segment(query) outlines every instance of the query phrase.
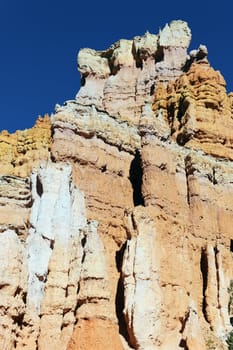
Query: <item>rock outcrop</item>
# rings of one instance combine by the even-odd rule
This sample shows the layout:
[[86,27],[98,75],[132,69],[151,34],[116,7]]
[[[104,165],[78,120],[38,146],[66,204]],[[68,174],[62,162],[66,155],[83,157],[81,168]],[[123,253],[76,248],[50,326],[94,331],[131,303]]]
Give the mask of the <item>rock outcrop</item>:
[[45,115],[44,118],[40,117],[37,120],[34,127],[30,129],[16,131],[14,134],[10,134],[5,130],[0,133],[0,160],[1,164],[0,173],[2,175],[15,175],[21,177],[25,177],[29,176],[34,166],[38,166],[42,160],[46,160],[50,158],[50,147],[52,142],[51,133],[51,121],[48,115]]
[[0,349],[5,350],[96,350],[100,349],[177,350],[181,349],[194,350],[227,349],[227,338],[232,330],[233,259],[233,153],[231,129],[233,117],[233,94],[227,94],[223,77],[209,65],[207,48],[203,45],[187,54],[191,33],[187,23],[174,20],[156,35],[148,32],[131,40],[120,40],[105,51],[82,49],[77,56],[82,85],[75,99],[57,107],[52,117],[39,118],[34,128],[12,134],[4,131],[0,134],[0,324]]

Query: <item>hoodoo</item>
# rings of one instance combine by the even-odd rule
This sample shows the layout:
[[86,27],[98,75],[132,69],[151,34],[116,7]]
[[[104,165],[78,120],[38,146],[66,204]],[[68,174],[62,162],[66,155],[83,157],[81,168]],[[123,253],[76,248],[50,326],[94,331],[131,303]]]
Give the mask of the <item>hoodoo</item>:
[[207,48],[203,45],[191,52],[187,51],[191,38],[191,32],[186,22],[176,20],[167,25],[157,34],[146,33],[131,40],[120,40],[105,51],[82,49],[78,55],[78,68],[81,74],[81,87],[74,99],[57,106],[53,115],[39,118],[33,128],[11,134],[5,131],[0,134],[0,350],[160,350],[226,350],[232,333],[233,309],[233,94],[227,94],[225,81],[220,72],[209,65]]

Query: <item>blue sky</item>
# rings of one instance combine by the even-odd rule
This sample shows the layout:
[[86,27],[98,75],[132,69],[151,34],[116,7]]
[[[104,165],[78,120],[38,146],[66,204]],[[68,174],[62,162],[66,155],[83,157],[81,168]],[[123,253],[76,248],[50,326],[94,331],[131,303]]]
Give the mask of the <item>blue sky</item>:
[[130,39],[135,36],[144,34],[147,29],[154,34],[167,23],[174,19],[182,19],[188,21],[193,37],[190,49],[196,48],[201,44],[207,45],[209,52],[209,60],[215,69],[219,69],[225,78],[228,91],[233,91],[233,76],[232,59],[233,55],[232,24],[232,13],[229,1],[224,0],[220,2],[199,0],[193,1],[175,1],[165,0],[133,1],[121,0],[104,2],[73,0],[62,1],[58,0],[0,0],[0,129],[7,129],[12,132],[18,129],[23,129],[33,126],[38,115],[51,114],[56,103],[62,104],[66,100],[74,98],[79,88],[80,77],[77,71],[76,57],[79,49],[83,47],[89,47],[101,50],[106,48],[119,39],[124,38]]

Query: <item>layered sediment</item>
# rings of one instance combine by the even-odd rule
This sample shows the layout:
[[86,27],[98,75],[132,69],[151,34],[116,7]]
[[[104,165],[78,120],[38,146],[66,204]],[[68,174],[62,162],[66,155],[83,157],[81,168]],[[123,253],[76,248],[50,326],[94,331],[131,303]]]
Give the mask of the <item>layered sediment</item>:
[[0,157],[1,165],[0,188],[0,300],[0,349],[57,350],[137,349],[141,350],[164,349],[185,349],[190,350],[227,349],[226,340],[232,330],[233,227],[233,178],[231,125],[233,119],[232,94],[227,94],[225,81],[220,72],[214,70],[209,64],[207,48],[203,45],[188,54],[187,50],[191,39],[191,32],[186,22],[174,20],[157,34],[146,33],[131,40],[120,40],[105,51],[82,49],[78,55],[78,68],[81,74],[82,85],[74,100],[67,101],[63,106],[57,106],[53,116],[39,119],[34,128],[10,134],[4,131],[0,134]]

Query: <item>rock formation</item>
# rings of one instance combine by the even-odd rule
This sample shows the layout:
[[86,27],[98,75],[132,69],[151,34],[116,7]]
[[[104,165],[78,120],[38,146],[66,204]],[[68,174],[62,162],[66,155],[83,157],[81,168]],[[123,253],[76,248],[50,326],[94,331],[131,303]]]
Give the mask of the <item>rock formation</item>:
[[141,350],[194,350],[227,349],[227,338],[232,330],[233,304],[233,233],[233,139],[231,133],[233,122],[233,94],[227,94],[223,77],[209,65],[207,48],[203,45],[187,54],[191,33],[187,23],[174,20],[156,35],[147,32],[130,40],[120,40],[105,51],[82,49],[77,56],[82,85],[74,100],[67,101],[63,106],[57,106],[54,114],[50,117],[39,118],[34,128],[10,135],[6,130],[0,134],[0,327],[0,349],[5,350],[101,350],[105,349],[122,350],[136,349]]

